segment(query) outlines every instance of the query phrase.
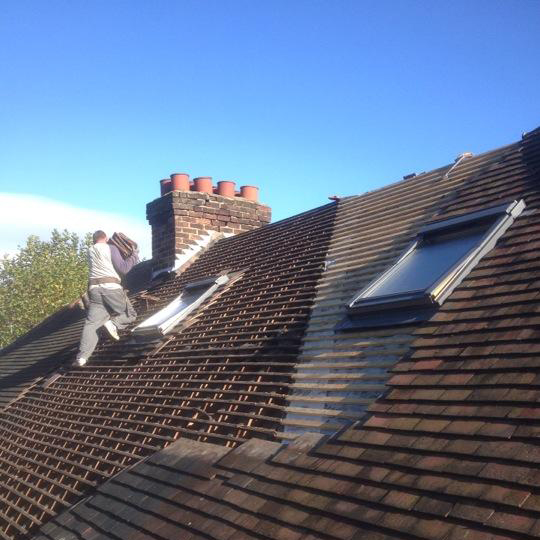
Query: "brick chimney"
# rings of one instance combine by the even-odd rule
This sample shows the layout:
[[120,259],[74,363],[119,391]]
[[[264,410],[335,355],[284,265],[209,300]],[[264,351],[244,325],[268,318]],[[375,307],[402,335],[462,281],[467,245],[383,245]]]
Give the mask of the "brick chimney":
[[208,177],[200,177],[191,182],[188,175],[183,173],[174,173],[171,178],[160,181],[161,196],[147,204],[147,218],[152,228],[152,257],[154,274],[178,268],[194,253],[217,233],[236,234],[257,228],[270,222],[271,218],[271,210],[268,206],[258,203],[258,188],[253,186],[242,186],[240,192],[236,191],[234,181],[219,181],[217,187],[212,186],[212,179]]

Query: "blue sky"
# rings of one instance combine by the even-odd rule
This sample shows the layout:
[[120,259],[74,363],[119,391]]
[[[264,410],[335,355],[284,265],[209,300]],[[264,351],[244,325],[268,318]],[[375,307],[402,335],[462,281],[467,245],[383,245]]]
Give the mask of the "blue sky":
[[51,226],[65,226],[73,230],[115,227],[115,221],[137,235],[145,235],[145,204],[159,194],[158,180],[176,171],[261,186],[261,200],[272,207],[277,220],[328,202],[327,195],[361,193],[400,179],[403,175],[448,164],[463,150],[477,153],[518,140],[522,132],[540,126],[540,2],[534,0],[453,2],[332,0],[106,1],[4,0],[0,9],[0,156],[0,253],[32,231],[44,235]]

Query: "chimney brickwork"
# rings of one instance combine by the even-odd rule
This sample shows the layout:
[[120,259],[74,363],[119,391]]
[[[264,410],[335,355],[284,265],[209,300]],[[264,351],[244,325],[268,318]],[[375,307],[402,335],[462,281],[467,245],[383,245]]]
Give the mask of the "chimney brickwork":
[[[154,273],[174,269],[185,253],[200,243],[202,239],[213,233],[236,234],[254,229],[269,223],[271,219],[271,209],[267,206],[240,196],[236,194],[232,197],[213,193],[194,191],[195,187],[201,183],[191,183],[189,191],[166,191],[175,187],[175,182],[165,184],[161,181],[162,196],[147,204],[147,218],[152,228],[152,256]],[[224,183],[220,183],[220,191],[228,193],[237,193],[229,187],[232,182],[227,182],[228,191],[224,190]],[[255,198],[250,193],[250,199]]]

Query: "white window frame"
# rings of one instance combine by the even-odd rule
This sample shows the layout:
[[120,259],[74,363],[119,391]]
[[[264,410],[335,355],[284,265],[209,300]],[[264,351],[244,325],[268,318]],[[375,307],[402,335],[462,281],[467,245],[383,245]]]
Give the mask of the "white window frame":
[[[229,281],[228,275],[223,275],[216,278],[211,278],[197,281],[186,284],[181,294],[166,306],[135,327],[132,331],[133,334],[141,336],[164,336],[173,330],[177,325],[181,321],[196,309],[220,287]],[[208,287],[195,301],[185,306],[182,305],[182,298],[191,290],[198,287],[204,287],[206,284]]]

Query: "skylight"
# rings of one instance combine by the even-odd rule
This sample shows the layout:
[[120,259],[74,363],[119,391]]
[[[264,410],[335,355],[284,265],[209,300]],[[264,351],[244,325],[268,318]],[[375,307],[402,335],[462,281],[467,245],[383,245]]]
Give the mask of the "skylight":
[[226,275],[215,278],[201,280],[187,284],[179,296],[162,309],[135,327],[132,332],[137,335],[161,336],[170,332],[183,319],[197,308],[221,286],[227,283],[229,279]]
[[360,291],[349,304],[349,317],[339,325],[337,329],[345,330],[362,326],[378,326],[386,324],[404,324],[424,319],[434,312],[484,255],[494,247],[496,242],[526,206],[523,200],[510,203],[442,221],[432,223],[421,229],[412,245],[406,250],[394,265]]

